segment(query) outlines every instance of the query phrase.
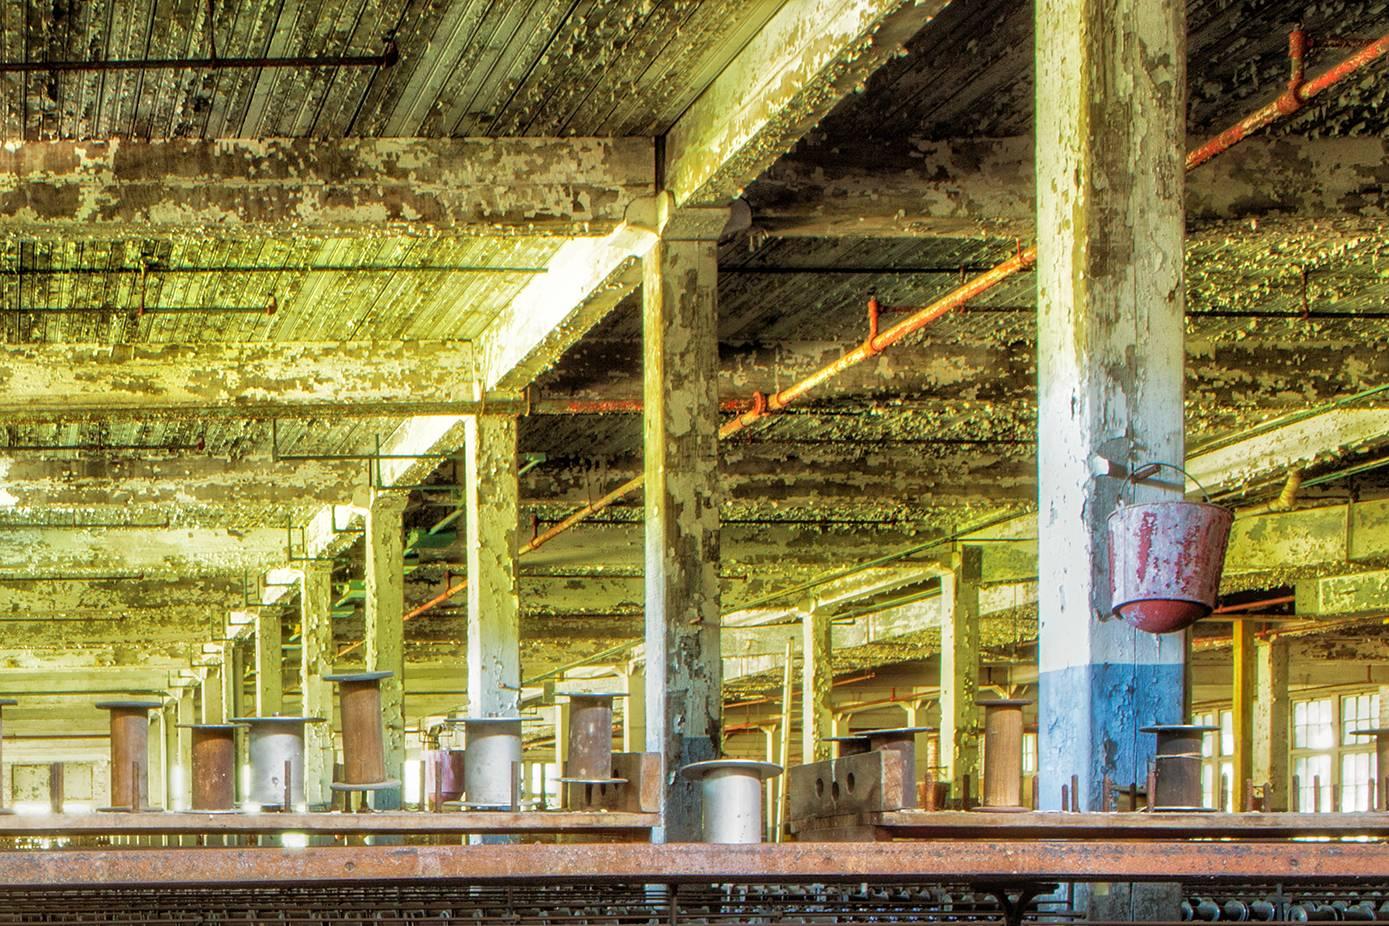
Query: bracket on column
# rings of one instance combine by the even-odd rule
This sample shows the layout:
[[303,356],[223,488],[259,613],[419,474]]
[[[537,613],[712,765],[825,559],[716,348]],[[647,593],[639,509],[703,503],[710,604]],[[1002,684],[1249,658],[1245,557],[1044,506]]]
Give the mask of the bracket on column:
[[[295,556],[293,534],[295,528],[292,521],[292,516],[287,517],[286,532],[287,536],[286,543],[286,558],[289,563],[302,562],[334,562],[336,557],[328,556]],[[307,549],[306,529],[299,527],[301,548]]]

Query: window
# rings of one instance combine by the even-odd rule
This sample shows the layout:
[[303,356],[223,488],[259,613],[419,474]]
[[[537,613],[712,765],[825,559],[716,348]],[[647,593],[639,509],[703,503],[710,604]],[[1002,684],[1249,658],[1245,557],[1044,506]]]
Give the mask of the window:
[[1292,774],[1296,782],[1295,807],[1305,812],[1358,811],[1368,810],[1373,805],[1377,771],[1373,737],[1355,736],[1354,731],[1378,726],[1379,698],[1377,693],[1360,692],[1298,701],[1293,704]]
[[1233,714],[1231,709],[1223,708],[1196,713],[1194,720],[1196,724],[1218,727],[1220,730],[1204,734],[1202,744],[1202,796],[1203,806],[1229,812],[1233,807],[1234,747]]

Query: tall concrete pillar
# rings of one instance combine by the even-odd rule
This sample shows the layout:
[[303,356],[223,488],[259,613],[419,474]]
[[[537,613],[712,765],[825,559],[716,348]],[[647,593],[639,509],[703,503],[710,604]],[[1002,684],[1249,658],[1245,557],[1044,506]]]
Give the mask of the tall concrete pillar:
[[517,560],[519,520],[519,487],[516,457],[517,435],[515,418],[498,416],[472,416],[465,420],[465,484],[468,626],[467,636],[469,713],[475,716],[514,716],[519,709],[520,665],[520,635]]
[[[191,806],[192,780],[191,768],[192,754],[191,731],[177,730],[177,760],[179,784],[175,792],[177,806],[185,809]],[[191,686],[182,689],[177,702],[177,722],[181,725],[189,725],[198,721],[194,709],[194,693]]]
[[831,758],[832,712],[831,702],[832,680],[832,644],[830,614],[828,609],[812,606],[801,613],[802,637],[802,756],[805,763]]
[[256,716],[272,716],[283,712],[282,638],[281,615],[277,609],[260,608],[255,615],[255,647],[254,651]]
[[622,751],[627,752],[640,752],[646,749],[646,708],[645,671],[643,667],[630,662],[623,675],[626,697],[619,702],[622,713]]
[[[226,718],[245,716],[249,711],[243,706],[245,674],[245,651],[237,641],[228,641],[224,646],[223,700],[223,711]],[[238,800],[245,796],[246,770],[249,765],[249,738],[243,734],[235,740],[236,768],[235,787]]]
[[227,669],[225,649],[222,662],[207,667],[200,684],[201,723],[223,723],[226,719],[224,696],[224,675]]
[[[1080,808],[1099,811],[1105,775],[1120,785],[1145,781],[1153,742],[1139,727],[1185,719],[1185,639],[1141,633],[1111,616],[1105,529],[1121,488],[1121,479],[1095,475],[1100,457],[1132,468],[1148,462],[1183,463],[1185,38],[1185,5],[1164,0],[1038,0],[1035,6],[1039,447],[1039,769],[1042,809],[1058,809],[1061,785],[1076,781]],[[1106,919],[1169,918],[1177,914],[1172,890],[1115,885],[1109,893],[1089,892],[1089,915]],[[1184,481],[1165,472],[1134,490],[1136,501],[1180,498]]]
[[1256,688],[1256,675],[1255,626],[1252,622],[1238,619],[1233,622],[1232,721],[1235,751],[1233,762],[1233,779],[1231,786],[1233,812],[1249,811],[1246,783],[1253,783],[1254,735]]
[[311,562],[303,564],[300,602],[301,641],[300,660],[301,715],[309,717],[323,717],[329,722],[305,725],[305,774],[306,800],[310,807],[321,807],[330,803],[334,758],[332,723],[333,698],[330,684],[322,679],[333,672],[334,648],[332,626],[332,565],[326,562]]
[[1252,740],[1252,775],[1256,783],[1265,785],[1265,810],[1289,810],[1291,705],[1289,682],[1289,641],[1275,638],[1270,640],[1257,640],[1254,645],[1254,700]]
[[950,783],[950,794],[957,799],[965,799],[966,781],[973,795],[979,793],[978,744],[980,732],[976,705],[980,671],[979,583],[981,576],[982,552],[979,546],[964,546],[951,551],[951,571],[940,576],[942,605],[940,675],[940,748],[944,779]]
[[162,785],[161,804],[166,810],[174,810],[178,803],[179,753],[178,698],[171,698],[164,705],[160,712],[161,732],[161,781]]
[[[404,681],[404,567],[403,516],[407,496],[402,492],[382,492],[372,494],[365,521],[365,661],[367,671],[388,671],[393,674],[381,683],[381,697],[385,734],[385,752],[386,778],[403,781],[405,752]],[[398,809],[400,801],[399,791],[373,792],[371,805],[377,809]]]
[[716,238],[725,218],[713,217],[705,234],[667,231],[643,260],[645,541],[645,636],[647,712],[647,749],[663,756],[665,827],[652,835],[655,841],[687,841],[699,838],[701,827],[698,785],[676,774],[685,764],[715,758],[721,749],[721,698],[719,553]]

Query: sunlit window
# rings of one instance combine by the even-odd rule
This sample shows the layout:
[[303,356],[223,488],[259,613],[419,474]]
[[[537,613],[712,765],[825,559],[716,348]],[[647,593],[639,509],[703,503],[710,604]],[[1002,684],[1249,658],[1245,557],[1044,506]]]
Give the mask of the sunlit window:
[[1197,713],[1193,719],[1196,724],[1218,727],[1220,731],[1204,734],[1202,742],[1202,798],[1204,806],[1228,811],[1233,808],[1234,742],[1232,711],[1228,708],[1209,710]]
[[1373,738],[1354,736],[1354,730],[1378,727],[1379,699],[1377,692],[1359,692],[1342,695],[1295,701],[1293,707],[1292,774],[1295,780],[1295,806],[1303,812],[1364,811],[1374,805],[1376,766]]

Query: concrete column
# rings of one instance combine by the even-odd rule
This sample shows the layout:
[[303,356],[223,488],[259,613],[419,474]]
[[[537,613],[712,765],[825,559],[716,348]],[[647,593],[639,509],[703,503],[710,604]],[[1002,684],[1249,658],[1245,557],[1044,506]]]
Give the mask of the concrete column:
[[[1184,5],[1157,0],[1039,0],[1036,7],[1037,139],[1038,240],[1040,755],[1043,809],[1057,809],[1060,785],[1077,776],[1082,809],[1099,810],[1103,775],[1122,785],[1145,780],[1153,739],[1137,731],[1144,724],[1183,721],[1185,642],[1181,635],[1156,636],[1142,633],[1111,617],[1105,526],[1121,489],[1121,479],[1092,476],[1098,455],[1132,467],[1150,462],[1183,463],[1183,237],[1185,53]],[[1134,491],[1138,501],[1180,498],[1183,481],[1165,472]]]
[[[917,782],[922,781],[929,768],[928,742],[929,734],[917,734],[916,742],[914,777]],[[906,722],[909,727],[922,727],[929,726],[928,713],[931,702],[926,700],[917,700],[905,706],[907,717]]]
[[[555,738],[554,745],[555,761],[561,778],[567,774],[568,744],[570,721],[570,704],[566,703],[557,703],[551,708],[554,733]],[[567,809],[566,788],[560,785],[557,806]]]
[[1256,784],[1265,784],[1265,810],[1290,810],[1290,744],[1291,710],[1289,682],[1289,643],[1285,640],[1256,640],[1254,647],[1254,686],[1255,693],[1252,730],[1252,775]]
[[[192,750],[191,731],[177,730],[177,765],[179,769],[179,784],[174,795],[179,808],[188,808],[191,804],[192,783],[191,768],[191,756]],[[177,703],[177,723],[182,724],[191,724],[198,721],[194,709],[194,696],[192,687],[185,687],[180,693]]]
[[255,649],[254,654],[256,711],[258,716],[272,716],[283,712],[282,640],[281,614],[278,610],[262,608],[257,611],[255,618]]
[[832,734],[831,701],[832,679],[832,647],[830,615],[828,609],[811,607],[801,613],[802,637],[802,755],[805,762],[820,761],[831,757],[831,744],[828,739]]
[[301,712],[304,717],[324,717],[330,722],[306,725],[305,781],[307,801],[310,807],[321,807],[330,803],[332,795],[329,786],[333,776],[334,754],[332,724],[333,698],[330,683],[323,681],[324,676],[332,673],[334,654],[332,623],[332,565],[325,562],[310,562],[303,565],[300,601],[301,640],[300,661]]
[[982,566],[982,550],[975,545],[955,549],[951,555],[951,571],[941,576],[942,613],[940,671],[940,748],[945,780],[950,781],[950,793],[954,799],[964,799],[967,780],[972,794],[979,793],[978,755],[979,725],[976,703],[980,669],[979,583]]
[[645,675],[644,666],[630,665],[623,674],[627,696],[619,702],[622,713],[622,748],[624,752],[640,752],[646,749],[646,706]]
[[224,723],[227,716],[224,705],[224,677],[226,666],[225,661],[207,668],[200,684],[201,723]]
[[178,717],[179,703],[176,698],[171,698],[164,706],[160,713],[162,727],[161,752],[162,785],[161,804],[167,810],[175,810],[178,803],[177,770],[179,762],[179,740]]
[[[238,643],[228,642],[225,646],[223,685],[223,708],[226,719],[250,713],[244,705],[245,652]],[[249,763],[249,738],[243,734],[235,740],[236,768],[235,788],[238,800],[245,798],[246,773]]]
[[[1039,754],[1042,809],[1058,809],[1061,785],[1075,779],[1081,809],[1100,810],[1104,775],[1120,785],[1144,781],[1154,743],[1139,727],[1185,719],[1185,638],[1144,634],[1111,617],[1105,521],[1116,505],[1122,480],[1094,475],[1099,457],[1131,467],[1150,462],[1183,463],[1185,39],[1185,4],[1156,0],[1038,0],[1035,6],[1039,449]],[[1178,893],[1169,886],[1113,886],[1078,893],[1093,919],[1175,918]],[[1138,502],[1181,497],[1184,481],[1165,472],[1133,493]]]
[[[407,497],[401,492],[375,492],[369,503],[365,523],[365,661],[367,671],[388,671],[394,674],[382,682],[381,695],[385,734],[386,776],[391,779],[403,780],[405,752],[404,684],[404,552],[402,519]],[[372,806],[377,809],[397,809],[401,797],[398,791],[374,792]]]
[[717,757],[721,748],[721,665],[720,658],[717,343],[717,229],[704,240],[661,240],[643,260],[645,543],[645,640],[647,707],[647,750],[662,754],[666,786],[664,831],[652,834],[655,841],[687,841],[699,838],[701,827],[698,785],[676,775],[685,764]]
[[468,627],[467,634],[469,713],[476,716],[512,716],[518,713],[520,680],[519,603],[516,565],[518,544],[519,494],[516,455],[516,419],[498,416],[472,416],[465,420],[465,484]]
[[1235,751],[1233,763],[1232,808],[1234,812],[1249,811],[1246,782],[1253,782],[1254,736],[1256,685],[1256,656],[1254,639],[1255,627],[1253,622],[1237,619],[1233,624],[1232,721]]

